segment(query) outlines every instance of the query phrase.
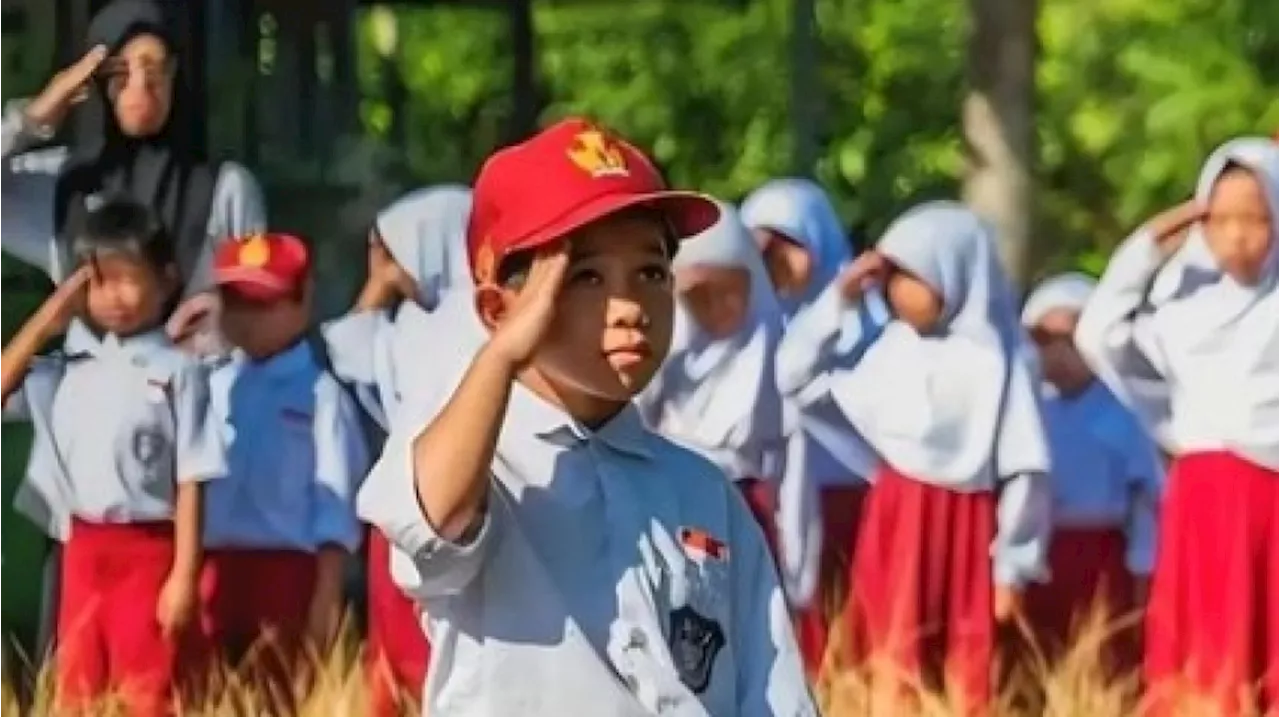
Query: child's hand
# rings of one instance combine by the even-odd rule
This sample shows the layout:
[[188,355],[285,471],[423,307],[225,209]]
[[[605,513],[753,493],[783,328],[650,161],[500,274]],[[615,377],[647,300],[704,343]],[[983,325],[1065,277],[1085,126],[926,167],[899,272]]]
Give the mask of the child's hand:
[[197,605],[197,592],[195,582],[185,576],[170,574],[161,590],[156,608],[156,618],[164,637],[169,640],[174,640],[184,632],[194,619]]
[[847,301],[855,301],[869,285],[883,281],[890,268],[890,264],[884,256],[875,250],[868,250],[859,255],[840,275],[837,280],[842,294]]
[[309,604],[306,627],[307,637],[312,646],[322,655],[329,649],[337,635],[342,615],[343,603],[341,590],[317,589]]
[[1147,223],[1156,243],[1164,257],[1168,258],[1182,246],[1192,224],[1204,218],[1207,213],[1207,207],[1195,200],[1189,200],[1157,215]]
[[528,277],[509,311],[499,324],[489,341],[490,348],[514,366],[523,366],[533,357],[554,317],[557,297],[561,287],[569,260],[567,243],[561,241],[553,248],[540,250],[533,261]]
[[86,264],[66,278],[43,303],[34,318],[45,337],[59,336],[66,331],[70,322],[83,311],[87,289],[93,270]]
[[41,126],[54,127],[61,123],[70,107],[84,100],[88,95],[90,82],[95,73],[108,55],[108,48],[103,45],[97,45],[73,64],[56,73],[42,90],[27,106],[26,113],[29,120]]
[[1003,625],[1016,622],[1022,614],[1022,596],[1019,590],[1009,586],[996,585],[993,604],[993,617],[997,623]]

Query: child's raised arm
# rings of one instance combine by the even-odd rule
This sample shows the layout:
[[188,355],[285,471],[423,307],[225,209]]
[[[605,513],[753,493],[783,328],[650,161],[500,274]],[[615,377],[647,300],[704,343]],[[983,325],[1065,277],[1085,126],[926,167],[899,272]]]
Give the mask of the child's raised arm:
[[32,317],[27,320],[16,335],[4,346],[0,364],[0,397],[6,400],[20,385],[38,351],[48,340],[65,332],[70,322],[80,311],[90,274],[89,266],[85,266],[68,277],[44,302]]

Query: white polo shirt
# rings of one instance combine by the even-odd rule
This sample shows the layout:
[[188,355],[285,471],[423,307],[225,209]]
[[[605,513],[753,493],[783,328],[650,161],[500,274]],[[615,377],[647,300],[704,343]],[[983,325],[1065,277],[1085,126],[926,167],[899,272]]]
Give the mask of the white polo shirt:
[[777,576],[760,530],[733,484],[708,461],[647,430],[633,406],[596,432],[586,429],[517,383],[513,391],[496,452],[488,510],[476,535],[464,545],[443,540],[426,521],[416,497],[410,447],[413,439],[446,401],[461,378],[456,376],[413,402],[416,421],[403,421],[358,495],[358,512],[394,543],[392,575],[426,610],[424,625],[433,647],[425,692],[424,713],[442,715],[815,715]]

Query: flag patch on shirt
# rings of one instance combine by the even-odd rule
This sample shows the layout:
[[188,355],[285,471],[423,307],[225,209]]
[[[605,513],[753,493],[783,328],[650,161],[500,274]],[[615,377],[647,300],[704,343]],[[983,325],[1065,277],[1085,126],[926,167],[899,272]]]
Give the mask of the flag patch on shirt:
[[680,532],[680,540],[685,549],[691,553],[700,554],[708,558],[719,561],[727,561],[729,556],[729,546],[701,529],[686,527],[681,527]]
[[284,407],[281,411],[281,416],[286,422],[309,425],[312,421],[312,416],[304,411]]

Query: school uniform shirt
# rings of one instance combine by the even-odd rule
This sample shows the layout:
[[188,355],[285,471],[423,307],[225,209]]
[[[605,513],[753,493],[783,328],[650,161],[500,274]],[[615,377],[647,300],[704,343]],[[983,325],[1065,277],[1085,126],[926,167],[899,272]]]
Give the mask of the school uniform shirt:
[[[40,269],[58,284],[75,268],[68,248],[56,240],[54,228],[54,202],[57,177],[68,156],[67,147],[55,147],[23,152],[38,140],[25,131],[22,113],[25,103],[18,101],[6,104],[0,138],[3,161],[0,170],[0,218],[4,251]],[[220,241],[265,230],[266,221],[265,204],[259,184],[248,170],[235,162],[223,162],[216,178],[207,229],[208,241],[185,290],[187,296],[207,290],[211,285],[214,248]]]
[[1080,395],[1065,397],[1047,382],[1041,385],[1043,415],[1051,456],[1052,513],[1054,525],[1060,527],[1098,528],[1120,526],[1126,534],[1126,565],[1133,574],[1150,574],[1154,565],[1157,525],[1157,511],[1164,478],[1155,447],[1132,415],[1101,382],[1095,381]]
[[518,384],[514,385],[496,450],[487,508],[474,534],[460,543],[444,540],[426,520],[417,501],[410,444],[460,382],[466,350],[452,348],[433,358],[454,370],[414,401],[415,416],[406,411],[358,496],[358,513],[393,542],[393,576],[427,610],[424,628],[433,647],[425,692],[424,715],[560,715],[587,712],[614,715],[816,715],[808,692],[784,602],[761,531],[735,487],[705,459],[648,431],[632,405],[597,431],[589,431]]
[[119,523],[171,520],[177,482],[215,479],[226,473],[224,452],[210,409],[207,368],[198,360],[180,352],[160,329],[124,339],[109,334],[100,338],[81,323],[74,321],[65,338],[63,355],[37,361],[19,393],[6,402],[6,409],[32,418],[37,434],[20,508],[55,538],[65,540],[72,516],[91,522]]
[[[988,228],[971,212],[954,202],[932,202],[918,206],[899,219],[877,247],[891,260],[929,281],[944,297],[947,326],[938,336],[922,336],[903,321],[877,319],[888,313],[877,289],[868,290],[851,308],[834,286],[790,325],[778,360],[779,387],[830,395],[883,462],[910,477],[958,492],[999,491],[997,535],[992,550],[995,582],[1015,586],[1044,578],[1044,555],[1050,532],[1049,456],[1032,369],[1025,359],[1025,340],[1014,313],[1012,292],[998,266]],[[826,366],[816,358],[838,324],[842,360]]]
[[355,400],[318,364],[309,344],[305,340],[264,361],[254,361],[238,351],[210,378],[214,413],[227,448],[228,475],[207,488],[204,544],[209,547],[280,549],[314,551],[329,543],[353,551],[360,545],[361,529],[354,512],[354,491],[371,463]]
[[1199,224],[1192,227],[1182,248],[1166,263],[1151,231],[1142,227],[1117,249],[1080,319],[1075,337],[1078,348],[1097,374],[1132,409],[1172,455],[1226,450],[1269,470],[1280,468],[1280,364],[1280,317],[1277,310],[1277,187],[1280,165],[1275,144],[1265,137],[1233,140],[1215,151],[1202,170],[1195,197],[1206,204],[1215,182],[1229,163],[1241,164],[1253,171],[1263,184],[1271,211],[1272,243],[1258,284],[1244,287],[1218,269]]

